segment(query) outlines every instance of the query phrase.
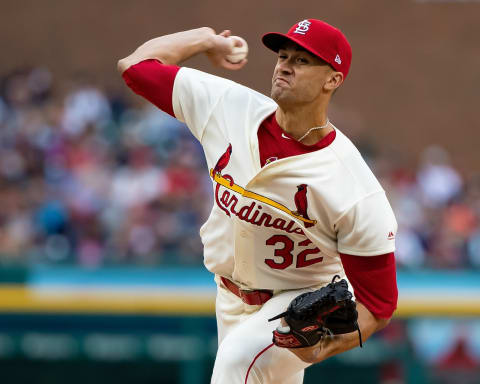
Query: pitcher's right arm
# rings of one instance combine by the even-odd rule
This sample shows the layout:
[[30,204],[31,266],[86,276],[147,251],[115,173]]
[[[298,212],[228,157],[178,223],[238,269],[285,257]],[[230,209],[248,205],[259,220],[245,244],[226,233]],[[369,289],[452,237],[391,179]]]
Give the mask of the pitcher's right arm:
[[193,56],[200,53],[205,53],[209,59],[213,64],[227,69],[236,70],[241,68],[246,64],[246,60],[233,64],[226,60],[225,56],[231,54],[235,44],[241,44],[234,40],[228,38],[231,34],[230,30],[226,30],[217,35],[212,28],[206,27],[200,28],[157,37],[144,43],[128,56],[118,61],[117,67],[120,73],[122,73],[132,66],[144,60],[151,59],[155,59],[167,65],[176,65]]

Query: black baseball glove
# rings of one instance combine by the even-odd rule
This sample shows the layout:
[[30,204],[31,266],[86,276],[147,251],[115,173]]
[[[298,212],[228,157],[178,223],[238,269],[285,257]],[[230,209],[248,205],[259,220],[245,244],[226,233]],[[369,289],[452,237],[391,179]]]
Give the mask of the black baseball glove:
[[273,317],[270,321],[284,317],[288,326],[279,326],[273,333],[273,341],[276,346],[288,348],[301,348],[316,345],[324,335],[332,335],[348,333],[358,331],[360,342],[362,348],[362,339],[360,330],[357,322],[358,316],[355,303],[352,299],[352,295],[348,288],[348,284],[345,279],[335,282],[339,276],[335,275],[332,282],[318,290],[301,294],[292,301],[285,312]]

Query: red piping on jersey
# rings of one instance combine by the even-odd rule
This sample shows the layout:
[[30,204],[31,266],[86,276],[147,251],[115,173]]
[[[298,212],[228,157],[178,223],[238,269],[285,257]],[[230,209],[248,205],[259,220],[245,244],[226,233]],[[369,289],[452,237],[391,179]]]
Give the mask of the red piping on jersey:
[[274,345],[273,343],[269,345],[257,354],[250,365],[247,371],[246,377],[245,380],[245,384],[247,384],[247,380],[248,380],[249,373],[255,362],[261,355]]

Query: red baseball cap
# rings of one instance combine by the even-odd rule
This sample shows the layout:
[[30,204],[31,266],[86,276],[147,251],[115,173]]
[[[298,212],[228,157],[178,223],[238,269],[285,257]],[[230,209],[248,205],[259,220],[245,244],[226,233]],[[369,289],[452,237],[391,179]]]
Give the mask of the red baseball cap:
[[288,40],[295,42],[311,53],[320,58],[332,66],[337,72],[342,72],[345,78],[347,77],[351,63],[352,53],[351,47],[344,34],[338,29],[320,20],[314,19],[305,19],[292,26],[287,34],[272,32],[266,34],[261,38],[264,45],[273,51],[278,52],[282,45]]

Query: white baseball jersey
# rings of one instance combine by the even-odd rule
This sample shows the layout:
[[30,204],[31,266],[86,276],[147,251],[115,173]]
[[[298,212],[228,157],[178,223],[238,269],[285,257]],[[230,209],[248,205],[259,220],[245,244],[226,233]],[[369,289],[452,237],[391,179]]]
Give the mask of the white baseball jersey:
[[339,253],[363,256],[373,256],[393,252],[397,223],[384,191],[352,142],[336,128],[336,138],[328,147],[313,152],[277,160],[261,167],[260,163],[257,131],[263,120],[278,108],[273,100],[237,83],[189,68],[181,68],[175,79],[172,100],[175,116],[186,124],[203,147],[213,184],[215,202],[209,218],[200,231],[204,249],[205,265],[211,272],[231,278],[244,287],[259,289],[292,289],[322,285],[330,282],[334,274],[344,275]]

